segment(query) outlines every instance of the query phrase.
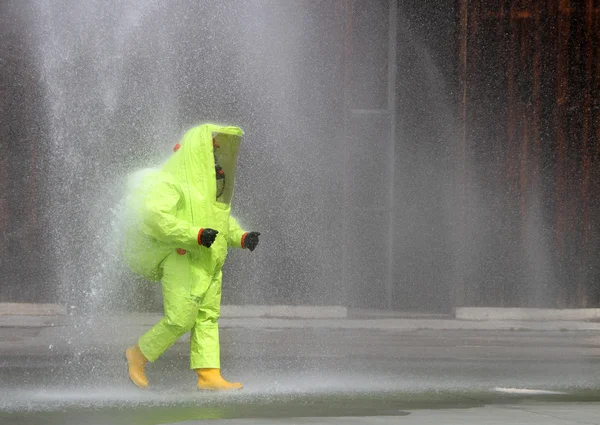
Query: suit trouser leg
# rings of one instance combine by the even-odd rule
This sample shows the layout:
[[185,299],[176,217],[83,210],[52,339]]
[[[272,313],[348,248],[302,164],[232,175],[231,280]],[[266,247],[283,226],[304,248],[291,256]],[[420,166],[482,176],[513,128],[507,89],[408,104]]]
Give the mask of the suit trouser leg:
[[190,295],[192,279],[189,257],[172,253],[165,261],[163,265],[162,291],[163,295],[164,315],[160,321],[139,339],[138,343],[141,351],[148,360],[152,362],[159,358],[170,346],[193,327],[197,319],[200,299]]
[[220,369],[220,350],[218,320],[220,316],[222,273],[219,269],[212,278],[206,291],[200,301],[198,311],[194,325],[191,331],[190,348],[190,365],[191,369],[205,368],[213,368]]

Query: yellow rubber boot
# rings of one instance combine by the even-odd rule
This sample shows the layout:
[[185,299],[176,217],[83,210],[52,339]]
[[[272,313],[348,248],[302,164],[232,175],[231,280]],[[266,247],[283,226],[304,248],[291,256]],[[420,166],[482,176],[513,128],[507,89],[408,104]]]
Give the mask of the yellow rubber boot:
[[195,369],[198,375],[198,390],[211,390],[216,391],[225,390],[238,390],[242,388],[242,383],[231,383],[222,378],[220,373],[220,369],[212,368],[203,368],[201,369]]
[[148,361],[141,351],[138,345],[127,348],[125,353],[128,363],[129,375],[134,384],[143,389],[147,388],[149,384],[144,371],[145,366]]

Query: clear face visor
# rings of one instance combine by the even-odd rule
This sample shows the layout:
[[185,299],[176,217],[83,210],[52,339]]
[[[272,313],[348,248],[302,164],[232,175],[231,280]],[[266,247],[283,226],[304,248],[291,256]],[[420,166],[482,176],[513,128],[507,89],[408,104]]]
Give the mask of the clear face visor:
[[213,149],[215,164],[216,186],[216,198],[218,202],[229,204],[232,199],[234,191],[234,186],[237,163],[237,157],[239,146],[241,142],[241,137],[222,133],[213,133]]

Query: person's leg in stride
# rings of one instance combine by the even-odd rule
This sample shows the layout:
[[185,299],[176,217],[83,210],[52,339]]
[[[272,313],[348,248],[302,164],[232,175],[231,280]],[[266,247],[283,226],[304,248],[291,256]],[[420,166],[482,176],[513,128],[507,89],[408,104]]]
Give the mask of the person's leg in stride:
[[188,256],[174,253],[166,258],[163,264],[162,290],[164,310],[164,316],[158,323],[140,338],[137,345],[130,347],[125,351],[128,362],[130,379],[140,388],[148,388],[148,381],[145,374],[145,366],[147,362],[154,362],[176,341],[193,327],[196,323],[200,301],[198,297],[191,296],[190,291],[192,283],[191,269]]
[[220,371],[220,351],[218,321],[220,315],[222,272],[218,270],[201,300],[195,324],[191,331],[190,348],[190,368],[196,370],[198,377],[198,390],[235,390],[243,388],[241,383],[231,383],[222,378]]

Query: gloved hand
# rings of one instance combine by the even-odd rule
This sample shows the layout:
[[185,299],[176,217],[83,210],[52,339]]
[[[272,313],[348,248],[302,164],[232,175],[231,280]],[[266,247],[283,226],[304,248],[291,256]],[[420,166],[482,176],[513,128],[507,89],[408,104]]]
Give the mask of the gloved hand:
[[212,245],[215,240],[216,237],[219,232],[216,230],[210,228],[206,228],[202,230],[200,237],[200,244],[208,248]]
[[260,233],[258,232],[251,232],[247,233],[244,239],[244,247],[252,251],[255,249],[259,242],[259,237]]

